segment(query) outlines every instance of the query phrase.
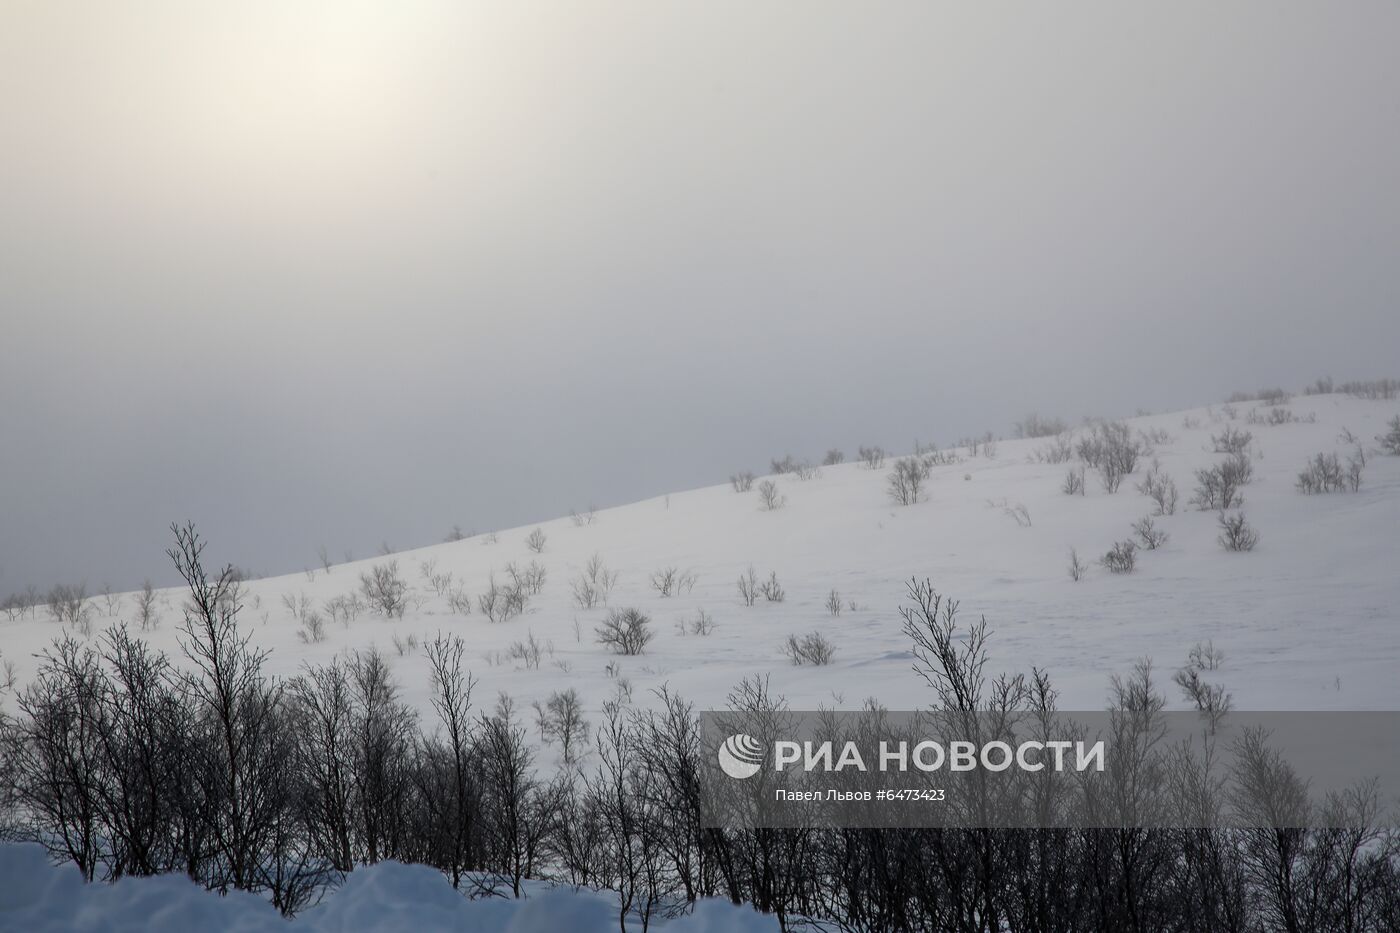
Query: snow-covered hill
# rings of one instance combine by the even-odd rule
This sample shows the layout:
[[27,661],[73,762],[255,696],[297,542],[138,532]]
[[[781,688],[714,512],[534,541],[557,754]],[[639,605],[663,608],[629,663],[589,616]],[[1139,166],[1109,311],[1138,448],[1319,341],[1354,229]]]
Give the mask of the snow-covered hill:
[[[666,683],[702,709],[717,705],[742,677],[763,672],[795,708],[855,706],[870,695],[895,708],[924,705],[930,696],[912,671],[898,612],[910,576],[929,577],[940,591],[959,600],[965,620],[985,616],[992,631],[990,672],[1047,669],[1061,692],[1061,708],[1099,708],[1110,676],[1149,656],[1166,674],[1182,664],[1193,643],[1210,641],[1226,658],[1217,674],[1241,709],[1400,709],[1400,457],[1381,455],[1374,442],[1400,403],[1318,394],[1286,402],[1294,421],[1260,424],[1270,407],[1249,403],[1129,419],[1131,430],[1158,438],[1115,495],[1089,470],[1086,496],[1061,492],[1068,464],[1036,462],[1052,440],[1000,440],[991,455],[958,448],[956,462],[933,467],[924,502],[892,505],[886,482],[894,458],[875,471],[853,462],[823,468],[809,480],[788,473],[774,478],[786,503],[772,512],[760,508],[759,494],[717,485],[601,511],[589,523],[567,517],[538,526],[546,540],[540,554],[526,547],[534,525],[301,574],[247,582],[243,620],[281,675],[349,649],[375,645],[388,655],[409,700],[426,709],[427,668],[419,643],[441,630],[466,639],[484,705],[505,690],[522,706],[572,686],[592,711],[621,689],[643,703],[652,689]],[[1211,440],[1228,426],[1252,433],[1253,481],[1244,489],[1244,511],[1261,536],[1252,553],[1228,553],[1218,542],[1217,514],[1188,505],[1197,471],[1221,460]],[[347,623],[327,621],[323,642],[304,644],[284,596],[326,615],[325,603],[359,590],[361,574],[392,559],[411,588],[408,611],[398,620],[363,612]],[[595,554],[618,578],[607,605],[639,608],[653,618],[656,636],[639,657],[614,656],[594,640],[607,608],[579,609],[571,588]],[[1181,491],[1177,512],[1154,520],[1171,537],[1161,549],[1139,552],[1136,572],[1113,575],[1093,562],[1154,507],[1136,487],[1155,457]],[[1362,441],[1367,459],[1360,492],[1304,496],[1294,488],[1298,472],[1316,453],[1355,453],[1345,431]],[[525,569],[536,560],[547,578],[521,617],[490,623],[475,604],[492,579],[504,585],[509,563]],[[0,649],[25,682],[37,651],[60,631],[41,608],[36,616],[0,622]],[[794,667],[782,651],[788,635],[820,631],[836,648],[831,665]],[[787,598],[744,606],[735,582],[751,565],[762,581],[775,572]],[[161,593],[160,624],[144,636],[176,656],[180,591]],[[665,598],[651,585],[652,574],[668,566],[693,575],[694,585]],[[538,668],[508,657],[511,644],[532,638],[543,648]],[[1078,583],[1066,573],[1071,547],[1092,566]],[[708,636],[685,630],[702,609],[714,622]],[[471,598],[470,614],[453,613],[447,595],[454,590]],[[125,594],[116,617],[132,620],[136,597]],[[96,600],[93,630],[114,621]],[[834,589],[843,608],[836,617],[825,606]],[[452,575],[440,595],[428,577]]]

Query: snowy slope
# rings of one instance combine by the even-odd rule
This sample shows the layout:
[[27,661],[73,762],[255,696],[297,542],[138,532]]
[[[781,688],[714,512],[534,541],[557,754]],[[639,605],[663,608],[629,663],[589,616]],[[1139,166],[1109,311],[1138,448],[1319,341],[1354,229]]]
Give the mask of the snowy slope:
[[[322,903],[287,922],[263,898],[237,890],[223,896],[205,890],[181,875],[122,879],[112,884],[85,884],[73,864],[52,865],[38,844],[0,845],[0,933],[182,933],[211,929],[227,933],[337,933],[354,930],[358,933],[447,933],[554,933],[561,930],[601,933],[618,929],[616,908],[608,897],[593,892],[539,887],[526,899],[468,900],[452,889],[441,873],[427,867],[385,862],[357,869]],[[693,913],[668,922],[655,921],[652,927],[664,933],[763,933],[779,929],[776,919],[723,901],[700,901]]]
[[[304,594],[316,604],[357,589],[359,574],[387,557],[249,583],[244,620],[282,675],[341,651],[375,644],[389,655],[409,700],[426,710],[427,668],[421,650],[397,655],[392,637],[425,639],[440,630],[466,638],[483,706],[505,690],[522,706],[571,686],[595,712],[626,678],[638,703],[664,682],[703,709],[721,703],[731,687],[747,674],[772,673],[772,686],[795,707],[856,705],[869,695],[894,708],[920,706],[930,698],[911,668],[897,610],[911,575],[930,577],[938,589],[960,601],[965,620],[984,614],[992,631],[990,672],[1049,669],[1065,709],[1102,707],[1109,675],[1150,656],[1166,678],[1195,642],[1210,640],[1226,654],[1219,678],[1234,694],[1238,709],[1400,709],[1400,547],[1400,459],[1370,452],[1360,493],[1304,496],[1293,488],[1297,472],[1314,453],[1351,450],[1337,438],[1345,427],[1364,440],[1368,451],[1400,404],[1325,395],[1293,398],[1288,407],[1302,422],[1272,426],[1245,424],[1250,403],[1239,404],[1234,426],[1253,432],[1255,479],[1245,490],[1245,511],[1262,536],[1253,553],[1227,553],[1216,542],[1216,515],[1189,507],[1194,470],[1218,462],[1209,438],[1231,422],[1222,407],[1129,419],[1134,430],[1162,429],[1172,438],[1154,451],[1182,492],[1178,513],[1157,521],[1172,537],[1163,549],[1140,553],[1137,573],[1121,577],[1096,566],[1077,584],[1065,573],[1071,546],[1089,560],[1131,534],[1130,523],[1150,512],[1152,503],[1135,489],[1151,457],[1110,496],[1091,470],[1083,498],[1059,491],[1067,465],[1035,463],[1033,455],[1047,440],[1002,440],[991,459],[981,455],[934,469],[927,500],[906,508],[890,504],[885,474],[853,463],[824,468],[816,479],[776,478],[788,503],[778,511],[761,512],[757,495],[714,486],[606,510],[581,528],[566,517],[543,525],[547,546],[538,556],[525,547],[532,526],[396,554],[401,572],[414,588],[416,605],[400,621],[364,614],[347,626],[329,624],[323,644],[304,645],[281,598]],[[548,580],[523,617],[501,624],[452,613],[419,572],[431,560],[475,597],[512,561],[525,565],[535,558],[547,568]],[[594,642],[593,630],[606,611],[575,608],[569,585],[594,553],[620,574],[610,605],[640,607],[656,620],[657,637],[640,657],[616,658]],[[36,652],[59,630],[41,611],[38,618],[0,622],[0,649],[26,680]],[[829,667],[791,667],[780,650],[787,636],[816,629],[837,645]],[[784,602],[742,606],[734,582],[751,563],[762,578],[775,570],[788,596]],[[649,586],[650,573],[669,564],[697,575],[693,590],[664,599]],[[497,658],[511,643],[531,635],[553,649],[537,670]],[[152,642],[176,655],[179,591],[170,591]],[[716,621],[708,637],[678,633],[674,625],[703,607]],[[832,588],[859,607],[832,618],[823,605]],[[1024,504],[1032,524],[1026,528],[1004,510]],[[118,615],[131,619],[130,595]]]

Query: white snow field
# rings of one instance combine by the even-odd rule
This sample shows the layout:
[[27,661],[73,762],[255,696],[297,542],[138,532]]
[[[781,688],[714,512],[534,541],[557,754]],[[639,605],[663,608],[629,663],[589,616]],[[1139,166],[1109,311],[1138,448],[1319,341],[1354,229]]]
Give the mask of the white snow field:
[[[924,707],[932,696],[914,672],[898,613],[910,577],[929,577],[940,592],[960,601],[964,622],[985,616],[992,633],[988,673],[1048,669],[1065,709],[1102,709],[1110,677],[1148,656],[1168,680],[1194,643],[1211,641],[1225,656],[1217,677],[1242,710],[1400,709],[1400,457],[1383,455],[1375,442],[1400,403],[1321,394],[1295,397],[1285,405],[1299,421],[1271,426],[1247,422],[1254,403],[1225,406],[1127,419],[1134,432],[1165,431],[1168,436],[1111,495],[1090,468],[1083,497],[1060,491],[1068,465],[1033,462],[1049,439],[999,441],[992,458],[958,449],[958,463],[933,468],[924,502],[894,506],[885,490],[893,456],[877,471],[849,461],[804,481],[791,474],[774,478],[787,502],[777,511],[760,510],[759,494],[717,485],[600,511],[586,526],[567,518],[315,571],[249,581],[241,621],[270,652],[270,671],[285,675],[349,649],[375,645],[388,656],[406,695],[430,723],[427,663],[420,649],[399,653],[394,644],[450,632],[467,640],[479,709],[507,691],[521,709],[559,689],[575,687],[592,719],[623,682],[639,704],[665,683],[701,710],[721,705],[743,677],[765,673],[793,708],[856,707],[869,696],[894,709]],[[1244,511],[1261,536],[1252,553],[1228,553],[1218,542],[1217,513],[1190,506],[1195,470],[1221,461],[1210,440],[1228,426],[1251,432],[1254,479],[1244,490]],[[358,590],[361,573],[391,559],[411,588],[410,607],[400,620],[364,612],[348,624],[327,622],[324,642],[306,645],[282,598],[309,599],[313,607]],[[596,642],[594,630],[607,608],[578,609],[570,586],[594,554],[619,576],[608,605],[640,608],[653,618],[656,636],[639,657],[617,657]],[[1181,490],[1177,513],[1155,520],[1171,536],[1163,548],[1139,551],[1136,572],[1112,575],[1095,562],[1115,541],[1134,537],[1130,524],[1153,511],[1153,502],[1135,488],[1154,458]],[[1346,430],[1363,442],[1367,459],[1360,491],[1306,496],[1294,488],[1298,472],[1314,454],[1337,452],[1343,463],[1355,446],[1338,438]],[[547,579],[522,616],[493,625],[474,604],[492,576],[504,582],[507,563],[528,566],[533,559],[545,566]],[[16,666],[20,686],[59,627],[42,611],[0,623],[0,652]],[[793,667],[781,650],[788,636],[816,630],[836,645],[831,665]],[[178,659],[179,589],[163,591],[160,624],[142,636]],[[761,580],[776,572],[787,599],[744,606],[735,583],[751,564]],[[473,597],[470,614],[455,614],[422,573],[426,561]],[[694,588],[664,598],[650,585],[651,574],[668,565],[695,574]],[[537,669],[505,657],[511,644],[533,636],[546,649]],[[682,634],[676,626],[702,609],[714,619],[711,635]],[[106,618],[94,599],[93,631],[133,615],[134,597],[127,593],[115,618]],[[1091,567],[1079,583],[1066,573],[1071,546]],[[845,606],[836,618],[823,605],[834,588]],[[525,543],[536,526],[547,539],[537,555]],[[1007,512],[1022,504],[1031,524]]]
[[[221,933],[409,933],[575,933],[604,933],[618,929],[617,908],[605,894],[535,886],[529,898],[469,900],[453,889],[442,874],[431,868],[386,862],[357,869],[322,903],[287,921],[263,898],[237,890],[223,896],[205,890],[182,875],[122,879],[112,884],[85,884],[74,864],[52,865],[40,845],[0,845],[0,933],[188,933],[217,930]],[[779,929],[777,919],[717,899],[699,902],[692,913],[670,921],[655,920],[652,927],[663,933],[765,933]]]

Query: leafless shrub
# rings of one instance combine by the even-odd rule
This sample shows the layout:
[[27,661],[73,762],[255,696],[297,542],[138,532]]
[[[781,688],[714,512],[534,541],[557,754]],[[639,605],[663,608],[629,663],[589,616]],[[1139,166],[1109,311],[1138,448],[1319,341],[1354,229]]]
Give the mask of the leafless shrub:
[[814,631],[804,636],[789,635],[784,647],[784,652],[794,666],[823,666],[829,664],[834,656],[834,646],[820,632]]
[[686,635],[707,636],[713,632],[715,625],[713,617],[702,609],[697,609],[696,615],[692,617],[679,619],[676,624],[676,632],[682,636]]
[[785,592],[779,583],[776,572],[770,572],[770,578],[760,586],[760,591],[767,602],[782,602],[785,598]]
[[1315,421],[1315,415],[1311,415],[1306,419],[1299,418],[1290,409],[1282,407],[1273,407],[1262,411],[1257,408],[1250,410],[1246,417],[1246,423],[1265,426],[1277,426],[1305,421]]
[[1162,472],[1155,464],[1137,487],[1140,492],[1153,500],[1156,504],[1155,516],[1175,515],[1178,499],[1178,490],[1173,479]]
[[688,570],[682,571],[674,566],[667,566],[653,573],[650,578],[651,586],[664,598],[679,594],[683,591],[689,593],[693,588],[696,578],[695,574]]
[[1015,423],[1015,437],[1020,438],[1039,438],[1062,434],[1069,428],[1063,420],[1056,418],[1044,418],[1032,411],[1022,421]]
[[606,604],[618,578],[618,573],[609,571],[599,554],[595,553],[588,561],[581,576],[572,583],[573,599],[576,606],[582,609],[589,609]]
[[796,472],[799,467],[799,461],[790,454],[786,454],[783,458],[770,460],[770,473],[776,475],[782,475]]
[[536,560],[532,560],[527,567],[522,568],[513,562],[508,563],[504,570],[510,578],[512,587],[527,595],[538,595],[541,591],[547,577],[546,567]]
[[1332,453],[1328,454],[1318,453],[1299,474],[1295,485],[1299,492],[1310,494],[1357,491],[1360,484],[1360,462],[1354,458],[1349,463],[1349,468],[1344,470],[1336,454]]
[[1083,465],[1068,468],[1066,476],[1061,488],[1063,493],[1070,495],[1085,495],[1085,469]]
[[417,650],[419,643],[417,636],[413,632],[402,637],[395,631],[390,638],[398,656],[403,657],[412,654]]
[[736,474],[731,474],[729,478],[730,483],[733,489],[737,493],[744,493],[751,490],[756,477],[751,471],[744,471]]
[[458,542],[465,539],[467,535],[459,525],[454,524],[443,540],[448,543]]
[[493,573],[488,578],[488,586],[486,592],[477,597],[478,609],[493,623],[504,623],[522,614],[528,601],[528,596],[523,590],[513,584],[498,584]]
[[473,601],[463,585],[458,585],[448,590],[446,594],[447,603],[450,611],[458,615],[470,615]]
[[1330,375],[1318,379],[1312,384],[1304,389],[1304,394],[1309,396],[1314,395],[1331,394],[1334,390],[1334,381]]
[[50,615],[54,621],[77,629],[85,635],[91,635],[91,621],[92,609],[88,602],[85,585],[80,584],[75,586],[59,584],[51,588],[45,601]]
[[1252,475],[1252,463],[1246,453],[1240,453],[1229,457],[1211,468],[1196,471],[1197,485],[1191,502],[1200,511],[1236,509],[1244,503],[1241,487],[1249,482]]
[[772,511],[782,508],[787,500],[780,492],[776,483],[770,479],[766,479],[758,484],[758,492],[760,500],[760,508],[764,511]]
[[842,464],[845,460],[845,455],[843,451],[837,448],[831,448],[826,453],[822,462],[822,466],[833,466]]
[[1339,391],[1355,397],[1373,400],[1390,400],[1400,397],[1400,380],[1394,379],[1381,379],[1379,380],[1355,381],[1344,382],[1338,387]]
[[348,626],[350,622],[358,618],[359,614],[367,607],[365,603],[356,592],[345,595],[337,596],[323,602],[323,609],[332,621],[340,621],[343,625]]
[[1289,401],[1291,397],[1289,393],[1280,388],[1263,388],[1253,392],[1241,391],[1234,392],[1226,401],[1231,404],[1255,401],[1261,402],[1267,405],[1280,405]]
[[1387,454],[1400,456],[1400,414],[1388,421],[1388,429],[1386,433],[1376,436],[1376,440]]
[[1207,722],[1210,733],[1214,734],[1218,729],[1221,722],[1234,706],[1232,696],[1225,689],[1223,685],[1208,683],[1200,677],[1203,669],[1189,662],[1185,667],[1178,669],[1173,676],[1173,680],[1182,690],[1184,697],[1193,704]]
[[390,618],[402,618],[407,608],[408,585],[399,575],[399,567],[396,559],[380,564],[374,565],[369,572],[360,574],[361,591],[370,610]]
[[843,607],[843,603],[839,592],[833,588],[829,593],[825,603],[825,607],[831,617],[839,617]]
[[1258,543],[1258,532],[1249,525],[1243,512],[1238,512],[1232,515],[1222,512],[1219,517],[1221,531],[1218,540],[1226,550],[1237,552],[1251,551]]
[[157,599],[155,589],[151,581],[148,579],[143,582],[142,588],[137,593],[135,599],[135,618],[141,630],[146,631],[156,628],[159,624],[159,616],[157,608]]
[[299,639],[306,644],[318,644],[324,641],[326,636],[325,629],[325,620],[318,611],[310,610],[300,615],[300,628],[297,634]]
[[798,478],[801,481],[805,482],[821,476],[821,470],[813,464],[807,461],[801,461],[791,470],[791,474]]
[[1198,642],[1188,652],[1188,666],[1198,670],[1209,671],[1217,670],[1223,666],[1224,653],[1215,647],[1212,640],[1204,643]]
[[1166,429],[1159,427],[1153,427],[1139,431],[1139,438],[1143,447],[1161,446],[1172,443],[1174,439]]
[[536,528],[527,537],[525,543],[528,549],[534,553],[538,554],[543,552],[546,544],[546,536],[541,528]]
[[617,654],[631,656],[640,655],[654,636],[651,626],[650,618],[639,610],[634,608],[610,610],[606,619],[595,630],[598,642]]
[[865,468],[874,471],[882,468],[885,462],[886,452],[879,445],[870,447],[862,446],[858,447],[858,457]]
[[506,648],[506,655],[508,659],[522,663],[526,669],[533,670],[539,669],[545,650],[535,637],[532,632],[527,632],[527,639],[523,641],[515,641]]
[[113,617],[117,615],[120,610],[122,603],[122,598],[120,594],[113,592],[110,584],[104,583],[100,591],[104,612],[107,617]]
[[309,612],[313,611],[311,598],[304,592],[297,594],[287,593],[282,595],[281,601],[294,621],[300,622]]
[[1131,541],[1116,542],[1100,561],[1101,565],[1112,573],[1119,574],[1131,573],[1135,569],[1137,545]]
[[1182,428],[1186,430],[1194,430],[1201,427],[1201,421],[1198,417],[1187,415],[1182,418]]
[[318,560],[326,574],[331,571],[333,564],[329,556],[328,550],[324,544],[318,546],[317,554]]
[[1232,426],[1227,426],[1221,434],[1210,436],[1213,452],[1234,455],[1246,454],[1252,442],[1252,436],[1250,432],[1237,429]]
[[1146,516],[1131,525],[1145,549],[1154,550],[1165,544],[1169,537],[1168,533],[1156,527],[1152,516]]
[[1003,505],[1002,508],[1005,515],[1013,518],[1020,527],[1031,527],[1032,523],[1028,508],[1022,503],[1016,503],[1015,505],[1009,506]]
[[1086,465],[1099,471],[1105,489],[1110,493],[1117,492],[1123,477],[1133,473],[1142,450],[1141,442],[1133,437],[1128,426],[1121,422],[1100,421],[1095,423],[1092,428],[1077,444],[1076,451]]
[[931,472],[928,462],[924,458],[917,456],[906,456],[895,461],[893,470],[887,475],[887,491],[892,501],[899,505],[909,506],[920,501]]
[[596,519],[596,508],[591,502],[587,509],[581,512],[570,510],[570,519],[575,527],[587,527],[594,523]]
[[1070,562],[1068,568],[1069,575],[1073,581],[1077,582],[1081,580],[1087,570],[1087,566],[1081,562],[1076,549],[1071,548],[1070,555]]
[[544,705],[535,704],[538,726],[542,741],[548,743],[559,742],[563,759],[566,764],[571,764],[577,760],[580,751],[586,748],[589,731],[589,724],[584,716],[582,703],[576,689],[570,688],[560,692],[552,693]]
[[1033,457],[1036,462],[1051,464],[1057,464],[1069,462],[1074,457],[1074,447],[1071,433],[1065,432],[1056,435],[1053,439],[1037,448],[1033,453]]
[[760,594],[760,586],[754,568],[751,564],[747,571],[738,578],[738,589],[745,606],[753,607]]

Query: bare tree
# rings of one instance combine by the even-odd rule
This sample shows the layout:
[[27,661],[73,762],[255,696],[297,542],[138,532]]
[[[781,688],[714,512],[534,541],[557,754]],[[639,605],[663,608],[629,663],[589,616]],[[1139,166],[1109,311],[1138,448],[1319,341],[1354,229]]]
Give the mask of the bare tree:
[[780,493],[779,488],[773,480],[765,479],[758,484],[758,489],[761,511],[772,511],[782,508],[786,501],[785,497]]
[[1071,548],[1068,572],[1072,580],[1076,582],[1080,581],[1088,569],[1081,561],[1076,549]]
[[1178,499],[1178,491],[1173,479],[1163,473],[1155,464],[1137,487],[1139,491],[1153,500],[1157,505],[1154,516],[1174,515]]
[[751,490],[756,477],[751,471],[744,471],[730,475],[729,480],[733,490],[737,493],[743,493]]
[[1253,467],[1246,453],[1232,455],[1211,468],[1196,471],[1197,485],[1191,501],[1200,511],[1217,510],[1221,511],[1239,507],[1245,502],[1240,488],[1251,480]]
[[834,588],[830,590],[824,605],[831,617],[839,617],[843,607],[843,603],[839,592]]
[[831,448],[826,453],[822,462],[822,466],[834,466],[844,463],[845,459],[845,455],[843,451],[838,448]]
[[1258,532],[1248,524],[1243,512],[1228,514],[1222,511],[1218,519],[1221,530],[1218,540],[1226,550],[1240,552],[1253,550],[1258,541]]
[[921,501],[926,483],[930,475],[930,465],[924,458],[917,456],[906,456],[895,461],[894,468],[887,476],[887,491],[894,504],[909,506]]
[[1022,421],[1015,423],[1015,437],[1020,438],[1037,438],[1058,435],[1067,431],[1068,427],[1063,420],[1056,418],[1043,418],[1036,413],[1032,412]]
[[869,447],[864,446],[858,447],[858,456],[863,465],[867,469],[874,471],[882,468],[887,454],[879,445]]
[[1137,545],[1131,541],[1121,541],[1116,543],[1100,560],[1101,565],[1114,574],[1126,574],[1134,571],[1136,564],[1136,557]]
[[333,563],[329,556],[328,548],[323,544],[318,547],[317,556],[323,570],[328,573],[332,570]]
[[683,591],[688,593],[692,590],[696,580],[695,574],[688,570],[682,571],[674,566],[667,566],[651,574],[651,585],[663,598],[678,595]]
[[746,573],[741,575],[738,579],[738,589],[745,606],[753,607],[760,594],[760,586],[754,568],[751,564]]
[[1385,434],[1377,435],[1376,439],[1388,454],[1400,456],[1400,414],[1388,421],[1388,429]]
[[639,610],[632,608],[611,610],[605,620],[595,630],[598,642],[617,654],[630,656],[641,654],[654,636],[650,618]]
[[1145,549],[1154,550],[1165,544],[1169,537],[1168,533],[1156,527],[1152,516],[1145,516],[1131,525]]
[[1062,492],[1068,495],[1085,495],[1085,469],[1083,465],[1068,468],[1066,476],[1061,488]]
[[589,725],[583,713],[582,701],[574,687],[562,691],[553,692],[543,706],[536,705],[542,739],[546,741],[559,741],[564,762],[569,765],[575,762],[583,744],[588,741]]
[[89,605],[85,586],[81,584],[75,586],[59,584],[52,587],[46,598],[48,611],[55,622],[75,628],[87,635],[91,635],[91,609]]
[[530,533],[525,542],[528,549],[535,553],[542,553],[545,547],[547,538],[545,534],[541,528],[536,528]]
[[493,573],[488,578],[487,590],[478,597],[478,607],[491,623],[502,623],[523,614],[528,598],[524,590],[513,584],[498,584]]
[[361,590],[370,609],[389,618],[402,618],[407,608],[408,585],[399,574],[398,560],[391,560],[371,567],[369,572],[360,574]]
[[148,579],[143,582],[142,588],[137,592],[135,599],[135,612],[136,620],[141,630],[146,631],[156,628],[159,624],[159,617],[157,609],[157,601],[155,589],[151,581]]

